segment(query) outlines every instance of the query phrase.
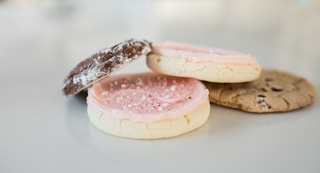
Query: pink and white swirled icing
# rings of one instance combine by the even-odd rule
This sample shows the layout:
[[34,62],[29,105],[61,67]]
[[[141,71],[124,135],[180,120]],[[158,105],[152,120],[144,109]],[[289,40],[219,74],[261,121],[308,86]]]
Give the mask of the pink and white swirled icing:
[[116,119],[126,119],[137,122],[153,122],[161,120],[169,120],[184,116],[189,112],[193,110],[201,104],[208,101],[208,92],[201,82],[197,80],[189,78],[182,78],[162,75],[148,72],[148,73],[133,74],[116,76],[107,78],[93,85],[88,91],[87,104],[98,110],[106,115],[111,116]]

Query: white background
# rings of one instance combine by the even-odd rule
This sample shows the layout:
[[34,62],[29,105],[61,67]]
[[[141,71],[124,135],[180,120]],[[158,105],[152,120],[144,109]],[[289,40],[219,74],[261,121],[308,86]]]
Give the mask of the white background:
[[[255,55],[263,67],[284,70],[305,77],[314,84],[318,91],[320,87],[320,0],[263,0],[259,1],[241,0],[185,0],[157,0],[153,1],[143,0],[132,1],[128,0],[37,1],[16,0],[12,1],[0,1],[0,127],[0,173],[73,172],[160,172],[241,172],[246,173],[283,172],[298,173],[302,172],[315,173],[320,172],[320,103],[318,95],[313,104],[306,108],[288,113],[252,114],[213,105],[209,121],[200,129],[179,137],[161,140],[134,140],[115,137],[101,132],[91,125],[87,117],[85,98],[81,96],[65,98],[61,91],[63,79],[76,64],[96,51],[113,45],[127,38],[144,38],[156,43],[167,40],[172,40],[207,46],[238,50]],[[117,73],[122,73],[146,71],[145,56]]]

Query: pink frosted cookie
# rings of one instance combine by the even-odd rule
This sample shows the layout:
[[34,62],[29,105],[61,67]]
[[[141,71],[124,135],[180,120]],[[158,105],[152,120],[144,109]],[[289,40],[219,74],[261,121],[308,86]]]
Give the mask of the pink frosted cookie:
[[111,74],[137,58],[147,54],[151,52],[152,44],[145,40],[128,39],[111,47],[101,50],[79,63],[67,76],[64,81],[63,92],[66,95],[74,95],[83,90],[88,88],[88,95],[87,100],[89,117],[94,126],[105,132],[118,136],[141,139],[152,139],[172,137],[188,132],[197,128],[204,124],[208,118],[210,110],[210,105],[208,95],[208,91],[201,82],[194,79],[182,78],[162,75],[155,73],[147,73],[113,76]]
[[141,139],[148,139],[167,138],[183,134],[193,130],[201,126],[207,121],[210,111],[210,105],[208,99],[208,91],[200,81],[189,78],[183,78],[161,75],[154,73],[141,73],[137,74],[123,75],[106,78],[95,84],[88,90],[88,96],[87,100],[89,117],[92,123],[98,128],[103,131],[117,136]]
[[258,78],[261,72],[261,68],[255,57],[250,55],[228,50],[207,48],[182,43],[172,42],[164,42],[164,43],[154,46],[151,53],[148,54],[147,59],[147,64],[153,71],[173,76],[190,77],[205,81],[223,83],[232,83],[252,81]]

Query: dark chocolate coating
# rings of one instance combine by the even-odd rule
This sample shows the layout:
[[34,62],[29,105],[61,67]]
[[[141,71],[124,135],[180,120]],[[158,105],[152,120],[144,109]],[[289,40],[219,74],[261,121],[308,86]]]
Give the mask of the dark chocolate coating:
[[151,53],[152,45],[149,41],[143,40],[129,39],[118,44],[110,48],[106,48],[97,52],[88,58],[82,61],[74,68],[71,71],[67,76],[64,81],[63,92],[64,95],[73,95],[88,87],[94,83],[100,80],[105,77],[107,77],[118,69],[134,60],[143,55],[147,55],[150,51]]

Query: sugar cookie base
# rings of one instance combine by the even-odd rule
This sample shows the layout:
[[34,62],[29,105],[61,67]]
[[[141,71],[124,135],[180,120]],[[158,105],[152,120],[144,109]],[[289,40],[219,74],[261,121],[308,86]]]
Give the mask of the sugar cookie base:
[[174,76],[185,77],[190,77],[205,81],[223,83],[232,83],[245,82],[252,81],[258,78],[261,72],[261,68],[259,64],[222,64],[206,62],[190,62],[180,58],[172,58],[158,55],[154,54],[149,54],[147,57],[147,64],[149,68],[156,72]]
[[147,123],[136,122],[128,120],[120,120],[113,118],[98,111],[93,108],[89,105],[87,109],[89,118],[93,125],[104,132],[117,136],[138,139],[152,139],[167,138],[177,136],[189,132],[198,128],[204,124],[207,120],[209,116],[210,112],[210,103],[211,102],[207,101],[200,105],[194,110],[186,115],[176,119],[168,120],[163,120],[155,122]]

